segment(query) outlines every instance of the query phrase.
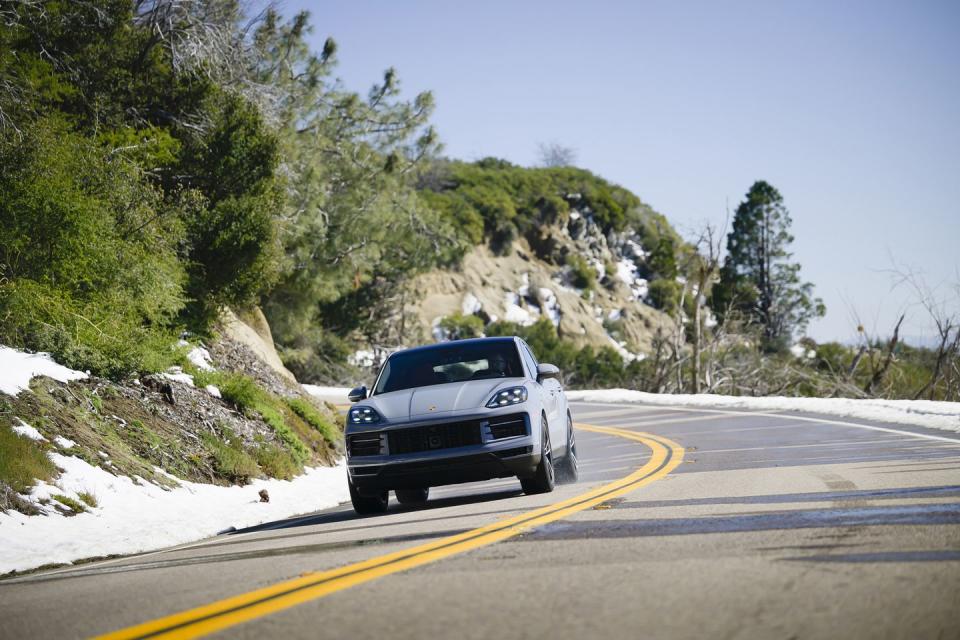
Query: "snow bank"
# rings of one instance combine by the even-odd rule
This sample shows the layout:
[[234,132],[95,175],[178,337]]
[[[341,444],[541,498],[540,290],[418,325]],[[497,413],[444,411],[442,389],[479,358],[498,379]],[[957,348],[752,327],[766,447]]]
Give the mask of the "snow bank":
[[[348,500],[345,466],[308,468],[303,475],[291,480],[258,480],[247,486],[224,487],[180,481],[181,487],[169,490],[140,479],[138,485],[128,476],[115,476],[76,457],[50,453],[51,460],[64,471],[54,485],[42,483],[32,489],[29,498],[35,500],[61,494],[75,498],[80,491],[96,497],[98,506],[85,513],[69,517],[57,514],[28,516],[14,511],[0,515],[0,574],[15,570],[22,571],[50,563],[68,563],[79,559],[112,554],[126,554],[149,551],[198,540],[215,534],[232,526],[240,528],[333,506]],[[268,490],[270,502],[259,502],[258,493],[262,488]]]
[[304,384],[302,386],[307,392],[321,400],[328,401],[337,404],[344,404],[348,402],[347,397],[351,389],[344,387],[333,387]]
[[871,420],[960,432],[960,403],[916,400],[891,400],[869,399],[766,397],[741,397],[737,396],[674,394],[656,394],[624,389],[567,391],[568,400],[577,401],[615,403],[640,403],[649,405],[771,411],[801,411],[841,417]]
[[58,364],[47,353],[27,353],[4,346],[0,346],[0,392],[15,396],[21,391],[29,388],[30,381],[33,377],[46,376],[64,383],[75,380],[84,379],[89,376],[85,373],[73,370]]

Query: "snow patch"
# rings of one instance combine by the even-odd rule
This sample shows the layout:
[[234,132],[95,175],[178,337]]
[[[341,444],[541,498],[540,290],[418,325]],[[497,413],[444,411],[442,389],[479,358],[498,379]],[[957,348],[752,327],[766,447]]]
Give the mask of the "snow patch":
[[168,380],[181,383],[191,387],[195,386],[193,376],[182,371],[181,367],[171,367],[168,371],[160,374],[160,376]]
[[772,411],[795,411],[932,428],[960,433],[960,403],[916,400],[851,399],[839,398],[747,397],[700,394],[656,394],[624,389],[567,391],[568,400],[577,401],[615,403],[639,403],[648,405]]
[[613,347],[624,361],[625,363],[629,363],[635,360],[642,360],[646,357],[642,354],[636,354],[626,349],[626,343],[623,341],[616,341],[608,332],[607,337]]
[[477,314],[482,308],[482,304],[478,298],[472,293],[468,292],[464,297],[461,307],[462,314],[467,316]]
[[538,289],[539,297],[543,305],[543,311],[551,321],[555,327],[559,327],[561,317],[559,303],[556,294],[549,288],[542,287]]
[[76,446],[76,442],[63,436],[58,435],[54,437],[54,443],[58,446],[64,449],[68,449],[72,448]]
[[624,282],[630,289],[635,299],[639,300],[644,298],[648,295],[649,289],[647,280],[638,276],[638,269],[634,260],[627,258],[622,258],[617,264],[617,278]]
[[[246,486],[224,487],[178,480],[180,487],[167,489],[143,480],[114,475],[77,457],[52,453],[50,457],[53,463],[64,471],[54,485],[40,484],[27,497],[34,500],[60,493],[74,498],[81,491],[97,497],[98,508],[70,517],[61,515],[52,510],[43,515],[28,516],[14,511],[0,515],[0,535],[5,543],[0,548],[0,573],[26,570],[50,563],[68,563],[87,557],[144,552],[193,541],[214,535],[231,526],[241,528],[334,506],[349,499],[344,462],[332,467],[306,468],[304,474],[292,480],[257,480]],[[268,490],[271,502],[258,502],[258,491]]]
[[431,333],[435,342],[444,342],[449,340],[449,333],[441,324],[443,317],[439,316],[432,320],[431,325]]
[[597,280],[602,281],[606,276],[606,267],[602,261],[595,259],[592,260],[592,265],[596,273]]
[[801,358],[812,359],[816,357],[816,351],[811,349],[807,349],[804,345],[798,343],[791,346],[789,349],[792,355],[796,358]]
[[376,354],[371,350],[357,350],[347,358],[349,363],[355,366],[366,367],[372,367],[376,361]]
[[201,347],[196,347],[187,353],[188,360],[198,368],[203,371],[213,371],[214,369],[209,351],[205,348]]
[[[524,326],[529,326],[535,323],[540,313],[539,308],[531,304],[529,309],[520,306],[520,295],[513,292],[505,292],[505,310],[504,321],[511,322]],[[528,286],[528,285],[521,286],[521,291]]]
[[34,377],[41,376],[46,376],[64,383],[75,380],[86,379],[89,374],[73,370],[58,364],[46,353],[28,353],[4,346],[0,346],[0,392],[15,396],[29,387],[30,380]]
[[342,404],[348,401],[347,397],[351,389],[344,387],[337,387],[303,384],[302,387],[311,395],[321,400]]
[[18,436],[27,438],[36,441],[48,441],[37,429],[18,418],[17,419],[19,424],[11,426],[11,428]]

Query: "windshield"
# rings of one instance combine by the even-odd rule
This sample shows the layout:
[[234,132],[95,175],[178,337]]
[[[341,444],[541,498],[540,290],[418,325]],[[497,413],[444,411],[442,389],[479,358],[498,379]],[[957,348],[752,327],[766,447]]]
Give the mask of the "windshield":
[[451,343],[441,347],[395,354],[388,359],[374,388],[374,395],[417,387],[480,379],[519,377],[524,375],[515,344],[507,341],[466,344]]

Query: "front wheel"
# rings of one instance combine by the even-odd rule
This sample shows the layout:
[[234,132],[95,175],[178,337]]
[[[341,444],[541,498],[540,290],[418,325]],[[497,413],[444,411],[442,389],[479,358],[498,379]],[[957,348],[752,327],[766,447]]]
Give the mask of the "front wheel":
[[572,420],[569,414],[567,416],[568,429],[567,440],[567,453],[564,458],[560,460],[557,470],[557,480],[561,483],[575,483],[578,479],[578,466],[575,437]]
[[528,495],[553,492],[555,484],[555,475],[548,426],[546,418],[542,416],[541,458],[532,478],[520,478],[523,492]]
[[348,486],[352,504],[357,515],[367,515],[380,514],[387,511],[389,503],[389,492],[385,490],[370,496],[362,495],[351,481],[348,480]]

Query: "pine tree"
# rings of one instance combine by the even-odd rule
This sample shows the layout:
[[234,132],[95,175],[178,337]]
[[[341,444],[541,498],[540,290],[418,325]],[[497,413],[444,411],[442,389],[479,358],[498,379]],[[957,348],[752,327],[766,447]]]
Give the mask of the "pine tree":
[[739,312],[750,322],[761,328],[764,348],[771,351],[785,348],[794,334],[804,329],[810,320],[826,313],[821,299],[812,297],[813,284],[800,281],[800,265],[789,261],[792,255],[787,249],[794,239],[789,230],[792,221],[778,190],[765,181],[757,181],[751,187],[744,200],[736,210],[732,229],[727,237],[727,256],[720,274],[720,281],[713,292],[713,308],[722,316],[731,311]]

